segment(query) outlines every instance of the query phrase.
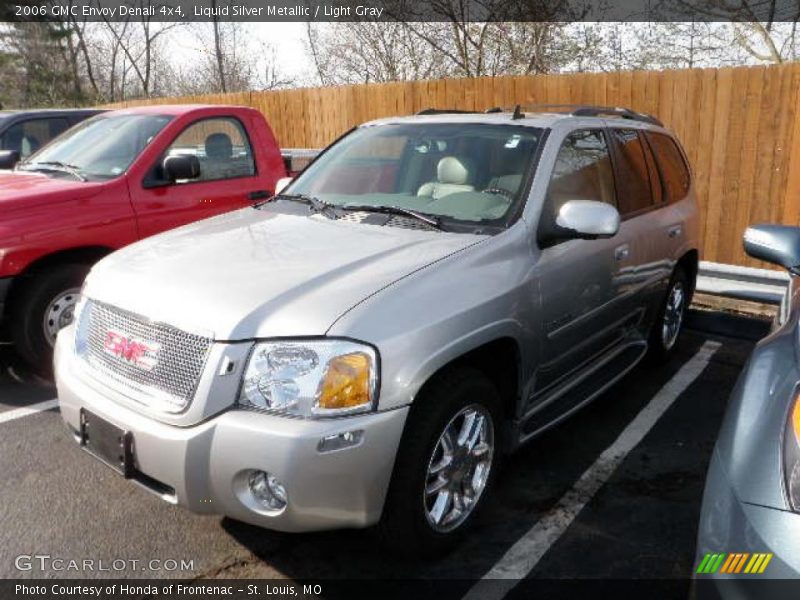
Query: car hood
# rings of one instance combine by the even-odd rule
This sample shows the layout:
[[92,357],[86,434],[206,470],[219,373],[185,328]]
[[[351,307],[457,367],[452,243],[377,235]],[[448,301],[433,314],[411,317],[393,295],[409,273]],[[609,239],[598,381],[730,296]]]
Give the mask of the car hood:
[[240,210],[162,234],[118,251],[98,263],[87,280],[86,296],[159,322],[224,340],[292,336],[323,335],[343,313],[367,297],[416,270],[485,239],[486,236],[414,230],[330,220],[320,215],[308,216],[303,206],[303,214],[288,214],[269,208]]
[[4,213],[13,209],[22,208],[27,208],[67,198],[72,199],[86,197],[94,194],[103,184],[95,182],[84,182],[64,177],[52,177],[39,172],[31,172],[0,170],[0,210]]

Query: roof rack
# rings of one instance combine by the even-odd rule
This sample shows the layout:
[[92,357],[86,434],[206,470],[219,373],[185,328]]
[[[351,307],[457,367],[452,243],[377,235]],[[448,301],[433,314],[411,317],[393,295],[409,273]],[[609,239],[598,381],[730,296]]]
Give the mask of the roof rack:
[[[572,104],[547,104],[527,105],[517,104],[512,108],[492,107],[485,110],[484,113],[491,113],[512,112],[512,121],[524,118],[526,112],[558,112],[574,116],[593,117],[615,117],[648,123],[663,127],[663,123],[654,116],[634,111],[628,108]],[[419,115],[460,114],[481,114],[481,111],[453,109],[444,109],[428,108],[415,113]]]
[[455,109],[447,109],[427,108],[417,112],[416,115],[422,116],[425,115],[453,114],[476,114],[480,111],[465,110]]
[[610,116],[633,120],[653,124],[659,126],[663,126],[662,122],[654,116],[637,112],[627,108],[619,107],[585,106],[577,109],[572,112],[572,116]]
[[587,105],[565,104],[541,104],[537,105],[517,105],[514,109],[513,118],[521,118],[520,115],[524,112],[546,111],[551,112],[560,112],[574,116],[595,117],[609,116],[649,123],[659,126],[663,126],[662,122],[654,116],[634,111],[628,108]]
[[416,115],[427,115],[450,114],[481,114],[500,113],[504,111],[504,109],[500,107],[496,106],[488,108],[484,111],[455,109],[447,109],[427,108],[417,112]]

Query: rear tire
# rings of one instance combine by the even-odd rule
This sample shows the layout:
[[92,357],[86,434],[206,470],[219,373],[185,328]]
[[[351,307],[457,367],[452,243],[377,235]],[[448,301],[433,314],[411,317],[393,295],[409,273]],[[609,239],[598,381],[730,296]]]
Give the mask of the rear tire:
[[673,273],[666,293],[651,329],[648,344],[648,359],[653,363],[663,363],[669,361],[676,349],[683,326],[686,310],[691,297],[688,277],[682,267],[678,265]]
[[80,288],[89,270],[89,266],[78,264],[62,264],[50,267],[33,275],[16,294],[11,312],[11,331],[16,351],[32,370],[42,376],[52,377],[53,345],[57,331],[71,322],[75,305],[79,297]]
[[453,548],[470,528],[492,489],[497,470],[501,444],[501,409],[500,396],[494,385],[476,369],[460,368],[442,374],[429,384],[415,401],[405,427],[378,531],[384,545],[397,554],[410,558],[439,555]]

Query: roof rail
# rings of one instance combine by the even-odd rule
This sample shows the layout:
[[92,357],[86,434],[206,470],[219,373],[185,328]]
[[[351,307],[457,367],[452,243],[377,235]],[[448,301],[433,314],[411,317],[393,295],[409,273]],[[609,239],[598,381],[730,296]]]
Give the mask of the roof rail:
[[478,111],[467,110],[453,109],[447,109],[427,108],[417,112],[416,115],[427,115],[450,114],[477,114]]
[[[522,119],[526,112],[559,112],[573,116],[596,117],[615,117],[647,123],[663,127],[663,123],[654,116],[638,112],[622,107],[613,107],[573,104],[547,104],[527,105],[517,104],[511,109],[496,107],[488,108],[484,113],[512,112],[512,120]],[[428,108],[415,113],[419,115],[460,114],[479,114],[481,111],[453,109],[446,109]]]
[[619,107],[585,106],[577,109],[572,112],[572,116],[588,116],[592,117],[609,116],[638,121],[652,124],[663,127],[663,123],[655,117],[644,113],[640,113],[627,108]]
[[520,118],[524,112],[538,112],[542,111],[553,112],[557,112],[579,116],[595,117],[610,116],[644,122],[663,127],[663,123],[655,117],[644,113],[640,113],[627,108],[572,104],[538,104],[536,105],[516,105],[513,110],[514,118]]

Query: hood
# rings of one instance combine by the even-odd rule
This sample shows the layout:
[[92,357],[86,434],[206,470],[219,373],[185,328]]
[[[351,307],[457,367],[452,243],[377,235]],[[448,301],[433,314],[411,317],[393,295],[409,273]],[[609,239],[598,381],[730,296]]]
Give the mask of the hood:
[[0,212],[4,213],[12,209],[21,208],[26,208],[64,199],[76,199],[93,195],[103,183],[93,182],[82,182],[69,177],[51,177],[42,173],[34,172],[0,170]]
[[437,260],[483,240],[486,236],[423,231],[329,220],[320,215],[288,214],[269,208],[247,208],[175,230],[135,244],[113,254],[97,263],[87,281],[86,296],[152,319],[223,340],[238,340],[257,337],[324,335],[338,317],[365,298],[402,277]]

